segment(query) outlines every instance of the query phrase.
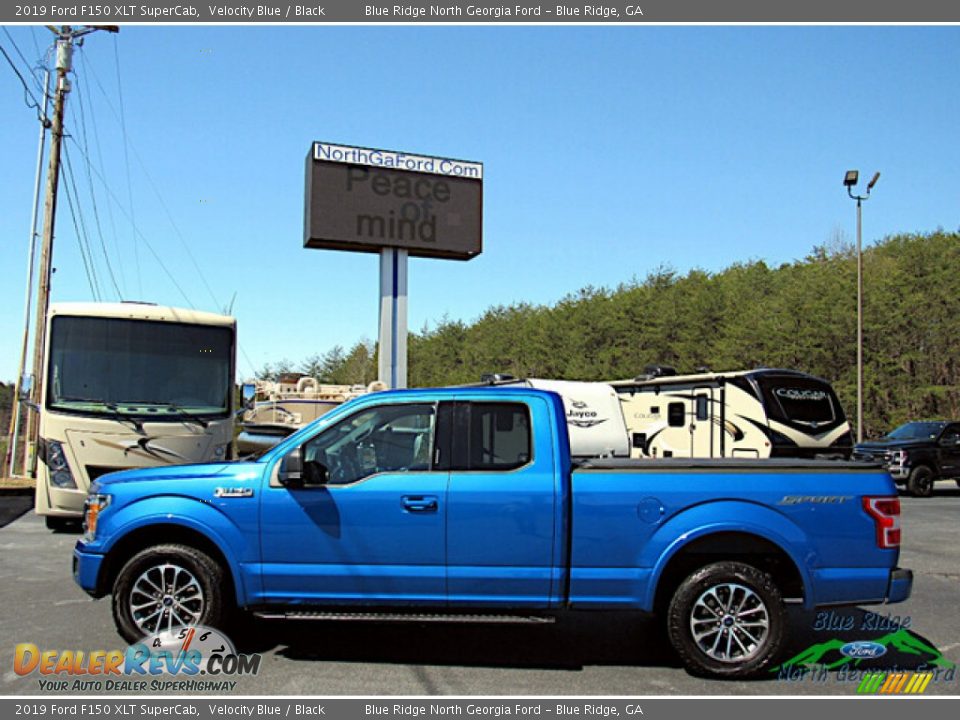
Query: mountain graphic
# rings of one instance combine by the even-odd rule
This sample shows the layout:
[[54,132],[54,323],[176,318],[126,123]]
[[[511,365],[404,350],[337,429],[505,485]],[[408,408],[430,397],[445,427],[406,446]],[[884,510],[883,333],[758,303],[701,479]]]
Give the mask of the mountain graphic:
[[[850,664],[857,666],[866,658],[854,658],[842,656],[840,649],[851,641],[836,638],[811,646],[770,671],[775,673],[785,667],[822,666],[829,670]],[[869,641],[901,653],[920,657],[929,656],[924,662],[937,667],[953,668],[955,664],[944,658],[940,651],[912,634],[906,628]],[[833,657],[831,653],[836,653],[837,657]]]

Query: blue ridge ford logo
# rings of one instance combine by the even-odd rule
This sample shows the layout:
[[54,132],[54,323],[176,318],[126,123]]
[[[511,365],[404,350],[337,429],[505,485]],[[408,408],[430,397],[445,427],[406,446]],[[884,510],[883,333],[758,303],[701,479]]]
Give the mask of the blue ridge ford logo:
[[868,659],[882,657],[887,651],[886,646],[872,641],[856,641],[847,643],[840,648],[840,653],[846,657],[858,659]]

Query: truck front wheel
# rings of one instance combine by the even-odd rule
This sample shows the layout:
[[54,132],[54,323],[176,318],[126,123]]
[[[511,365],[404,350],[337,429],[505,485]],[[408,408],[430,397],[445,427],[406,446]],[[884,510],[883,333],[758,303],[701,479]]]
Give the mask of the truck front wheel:
[[770,575],[748,564],[728,561],[710,564],[695,571],[679,585],[670,603],[667,618],[667,628],[671,643],[688,670],[694,674],[728,678],[739,678],[757,675],[769,667],[781,650],[785,635],[785,610],[781,593]]
[[113,588],[112,604],[114,619],[119,632],[130,643],[136,642],[147,636],[170,631],[183,626],[200,625],[219,627],[225,616],[224,574],[219,565],[203,552],[185,545],[166,544],[146,548],[130,558],[117,575]]
[[917,497],[929,497],[932,495],[934,483],[934,476],[931,469],[923,465],[919,465],[912,470],[907,481],[907,488],[910,493]]

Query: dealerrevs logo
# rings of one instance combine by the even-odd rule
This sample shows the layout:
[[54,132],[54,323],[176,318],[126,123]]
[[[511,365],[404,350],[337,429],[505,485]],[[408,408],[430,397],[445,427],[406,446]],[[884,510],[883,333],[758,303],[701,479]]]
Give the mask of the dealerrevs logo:
[[14,672],[20,676],[39,675],[38,683],[40,691],[92,691],[96,692],[139,691],[165,692],[234,690],[238,682],[228,678],[258,674],[262,657],[258,654],[238,654],[230,640],[216,629],[203,626],[179,627],[147,637],[123,650],[68,650],[42,649],[34,643],[19,643],[14,648]]

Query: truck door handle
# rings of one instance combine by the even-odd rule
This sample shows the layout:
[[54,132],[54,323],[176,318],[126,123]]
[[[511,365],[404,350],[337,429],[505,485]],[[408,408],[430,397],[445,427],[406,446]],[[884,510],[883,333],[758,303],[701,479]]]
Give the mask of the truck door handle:
[[436,496],[402,496],[401,503],[403,508],[411,512],[435,512],[438,508],[438,501]]

